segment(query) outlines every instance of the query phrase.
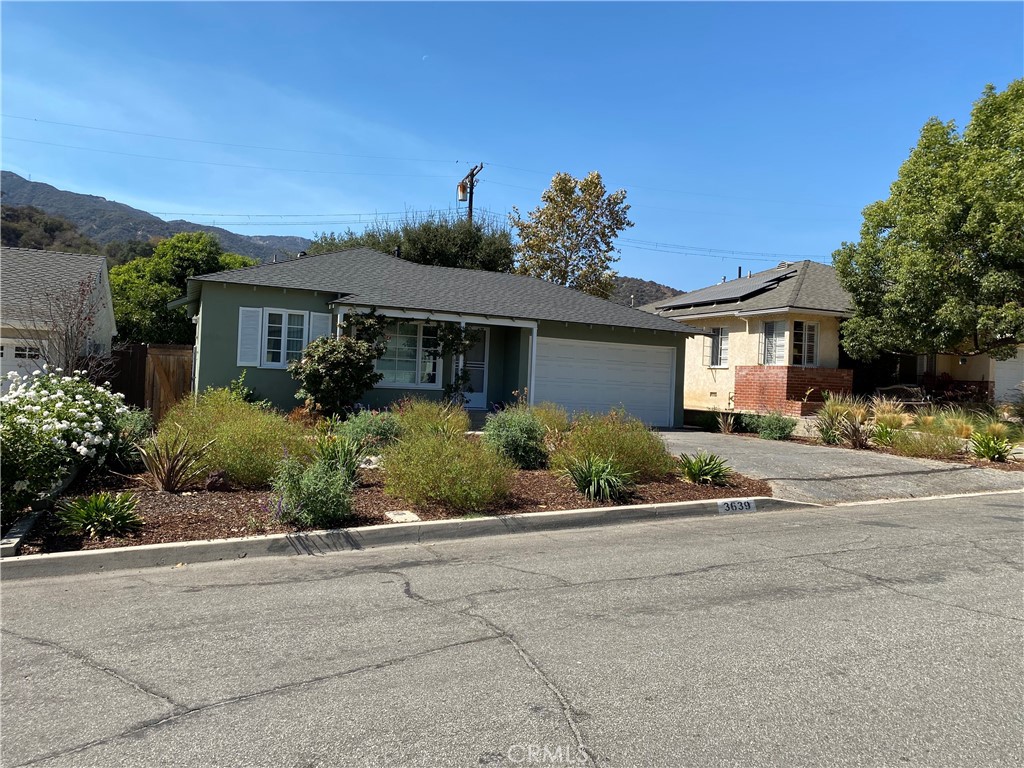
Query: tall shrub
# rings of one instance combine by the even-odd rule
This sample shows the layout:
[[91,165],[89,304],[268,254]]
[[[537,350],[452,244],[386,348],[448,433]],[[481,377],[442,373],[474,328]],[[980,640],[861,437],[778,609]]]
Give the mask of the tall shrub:
[[530,408],[518,406],[488,415],[483,432],[483,440],[522,469],[537,469],[543,467],[547,462],[548,455],[545,446],[545,428]]
[[116,421],[126,410],[122,396],[90,382],[77,371],[68,376],[58,369],[51,371],[45,369],[26,376],[13,372],[9,373],[10,389],[0,399],[0,506],[5,521],[14,518],[22,508],[56,486],[68,472],[77,467],[99,466],[105,464],[115,440]]
[[291,422],[278,413],[238,399],[228,389],[210,389],[194,399],[186,399],[178,403],[164,416],[157,434],[158,440],[176,435],[179,427],[194,444],[201,445],[214,441],[205,450],[201,460],[206,470],[224,470],[227,481],[243,487],[259,487],[267,485],[275,473],[279,462],[287,455],[309,458],[312,447],[301,426]]
[[364,394],[384,377],[374,369],[375,360],[379,357],[380,349],[369,342],[346,336],[336,337],[321,337],[309,343],[300,359],[291,362],[288,367],[290,373],[301,385],[295,396],[306,403],[307,407],[318,410],[328,416],[343,414],[350,410]]

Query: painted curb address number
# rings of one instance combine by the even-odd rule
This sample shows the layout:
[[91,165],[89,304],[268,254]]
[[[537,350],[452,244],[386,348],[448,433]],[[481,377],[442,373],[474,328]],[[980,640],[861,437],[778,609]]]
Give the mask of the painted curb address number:
[[737,499],[735,500],[723,500],[718,502],[718,514],[727,514],[745,512],[757,512],[755,500],[751,499]]

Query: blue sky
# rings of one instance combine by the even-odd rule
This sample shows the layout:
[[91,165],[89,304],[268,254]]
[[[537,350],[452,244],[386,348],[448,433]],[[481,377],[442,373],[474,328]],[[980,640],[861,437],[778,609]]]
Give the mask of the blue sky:
[[843,240],[857,239],[863,206],[883,197],[929,116],[965,124],[986,82],[1001,89],[1024,74],[1024,3],[565,3],[286,3],[2,3],[3,168],[72,191],[99,195],[171,218],[211,223],[245,234],[299,234],[361,227],[376,216],[456,207],[454,186],[477,161],[486,163],[475,195],[477,214],[503,220],[512,206],[532,210],[555,172],[601,172],[609,188],[626,188],[635,226],[620,237],[620,272],[688,290],[792,257],[828,258]]

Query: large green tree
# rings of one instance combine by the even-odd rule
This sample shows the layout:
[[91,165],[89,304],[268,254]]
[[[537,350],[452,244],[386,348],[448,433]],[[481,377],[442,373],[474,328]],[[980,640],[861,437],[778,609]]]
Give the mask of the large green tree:
[[167,309],[167,303],[185,294],[188,277],[256,265],[257,260],[223,251],[216,237],[204,232],[178,233],[159,243],[151,256],[135,259],[110,269],[110,281],[119,341],[126,342],[191,344],[194,340],[194,327],[183,308]]
[[422,264],[503,272],[511,271],[514,257],[510,233],[505,229],[450,216],[444,213],[435,213],[422,218],[410,218],[400,223],[377,222],[358,235],[350,229],[343,234],[325,233],[317,235],[307,251],[310,255],[359,247],[365,247],[392,254],[397,251],[403,259]]
[[600,173],[593,171],[580,180],[567,173],[556,173],[549,187],[542,195],[542,204],[523,218],[514,206],[510,219],[520,241],[517,247],[517,271],[604,298],[611,297],[615,287],[612,265],[616,260],[614,242],[619,233],[634,224],[628,218],[629,205],[625,203],[626,191],[607,192]]
[[989,354],[1001,360],[1012,355],[1017,345],[1024,342],[1024,80],[1016,80],[1001,94],[989,85],[974,106],[970,122],[961,134],[953,123],[931,118],[923,127],[919,141],[899,171],[888,198],[865,207],[859,243],[845,243],[832,255],[840,281],[853,297],[855,316],[844,324],[844,345],[853,357],[870,361],[881,352]]

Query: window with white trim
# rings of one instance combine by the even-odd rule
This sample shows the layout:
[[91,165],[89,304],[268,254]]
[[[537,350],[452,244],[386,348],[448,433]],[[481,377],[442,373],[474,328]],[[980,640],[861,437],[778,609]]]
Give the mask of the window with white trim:
[[307,344],[314,339],[332,333],[333,319],[332,314],[274,308],[252,307],[239,307],[238,343],[236,364],[241,367],[276,368],[285,369],[289,362],[300,359]]
[[18,359],[39,359],[41,356],[41,349],[36,346],[15,346],[14,351],[14,357]]
[[718,368],[724,368],[728,366],[729,333],[727,328],[721,327],[714,327],[710,329],[711,333],[710,342],[710,354],[709,367]]
[[792,366],[816,367],[818,363],[818,324],[801,321],[794,321],[793,336]]
[[767,365],[785,365],[785,321],[765,321],[762,325],[762,329],[759,360],[760,364]]
[[389,387],[437,389],[441,388],[442,364],[437,352],[439,346],[437,326],[421,322],[398,320],[387,324],[385,331],[388,340],[385,354],[375,362],[375,370],[385,376],[377,386]]

